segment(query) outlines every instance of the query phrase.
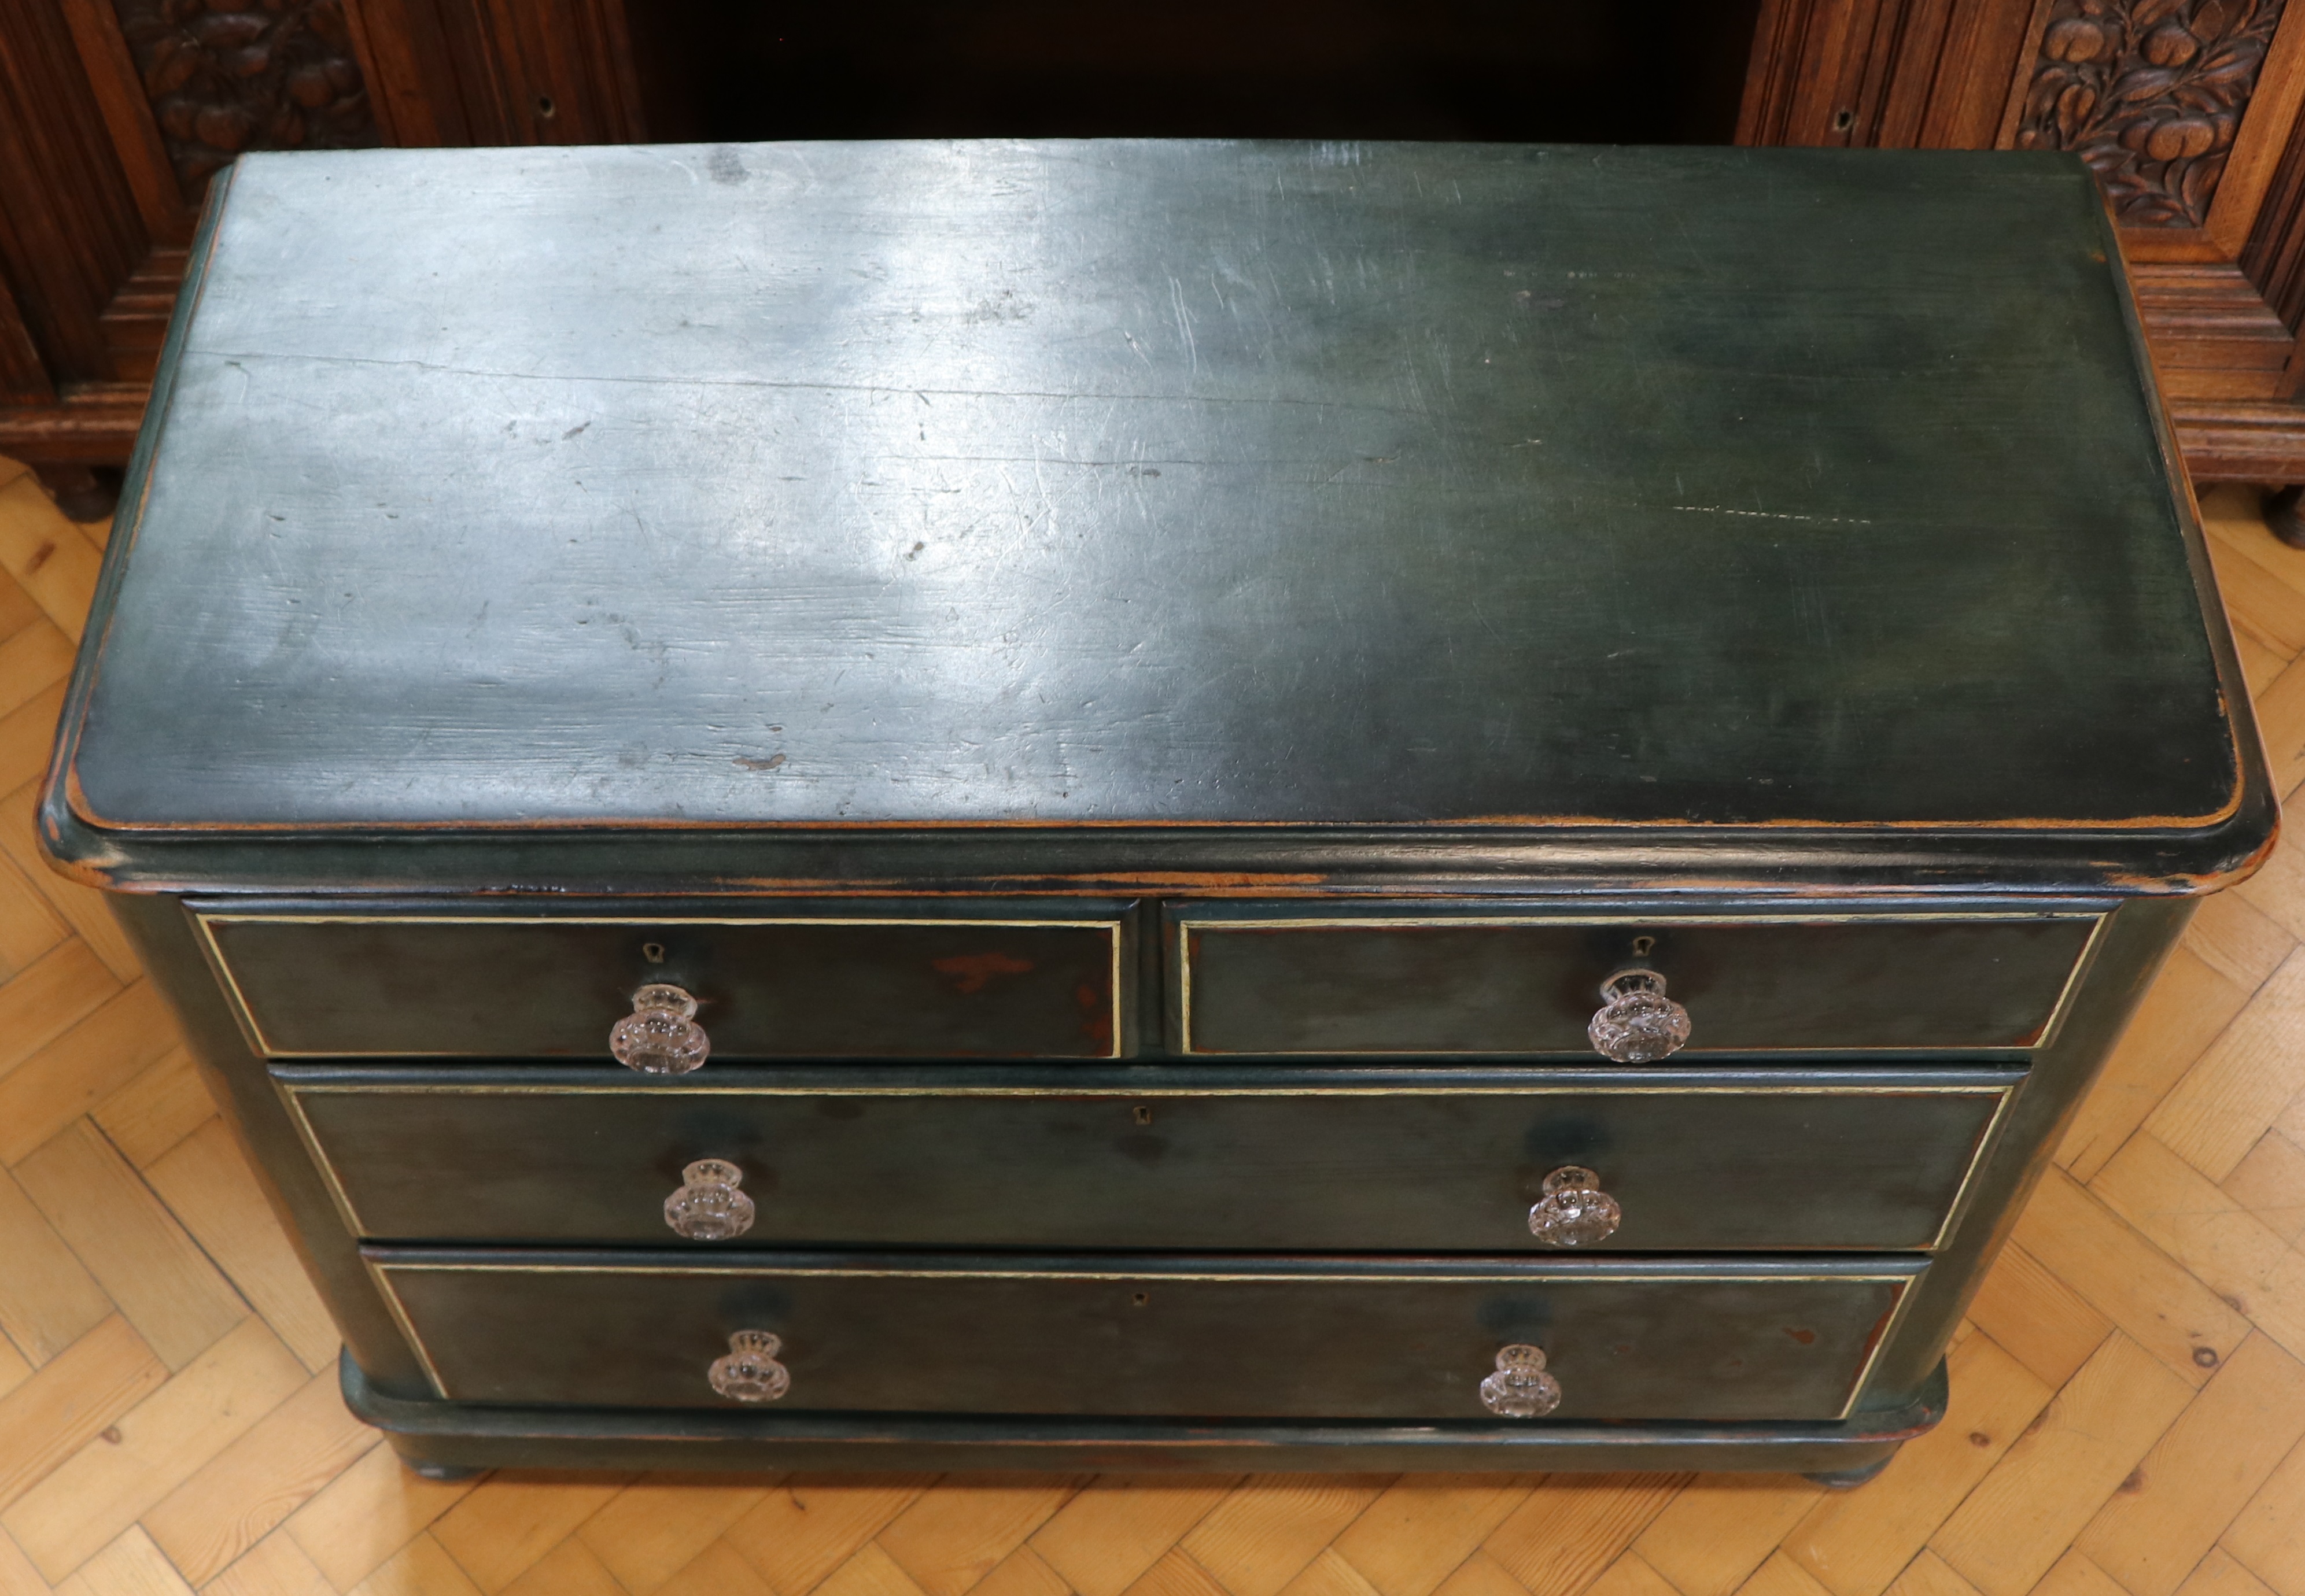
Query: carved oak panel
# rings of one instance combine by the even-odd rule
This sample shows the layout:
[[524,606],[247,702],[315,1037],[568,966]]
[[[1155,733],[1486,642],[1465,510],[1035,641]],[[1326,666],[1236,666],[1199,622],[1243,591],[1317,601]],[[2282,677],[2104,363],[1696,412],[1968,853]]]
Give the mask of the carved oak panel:
[[2014,141],[2020,149],[2063,149],[2080,154],[2097,173],[2123,226],[2196,227],[2204,225],[2285,0],[2056,0],[2045,30]]
[[197,203],[210,174],[244,149],[358,149],[380,141],[340,0],[112,0],[185,198]]

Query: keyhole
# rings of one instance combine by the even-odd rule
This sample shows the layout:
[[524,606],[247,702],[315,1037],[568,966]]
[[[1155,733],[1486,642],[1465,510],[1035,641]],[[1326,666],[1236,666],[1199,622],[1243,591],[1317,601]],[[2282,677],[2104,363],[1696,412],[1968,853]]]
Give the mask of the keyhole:
[[662,964],[666,958],[666,949],[662,944],[655,942],[647,942],[642,945],[642,951],[646,961],[651,964]]
[[536,102],[537,114],[540,118],[549,120],[557,115],[557,106],[549,95],[540,95]]
[[1655,938],[1646,935],[1635,938],[1632,944],[1632,952],[1636,957],[1646,957],[1651,953],[1655,944]]
[[1844,132],[1848,132],[1853,124],[1853,112],[1848,109],[1841,109],[1835,114],[1833,123],[1833,131]]
[[1139,1125],[1150,1125],[1153,1121],[1153,1112],[1149,1105],[1137,1105],[1131,1109],[1133,1122]]
[[1141,1308],[1149,1305],[1149,1293],[1142,1292],[1133,1293],[1131,1300],[1134,1306]]

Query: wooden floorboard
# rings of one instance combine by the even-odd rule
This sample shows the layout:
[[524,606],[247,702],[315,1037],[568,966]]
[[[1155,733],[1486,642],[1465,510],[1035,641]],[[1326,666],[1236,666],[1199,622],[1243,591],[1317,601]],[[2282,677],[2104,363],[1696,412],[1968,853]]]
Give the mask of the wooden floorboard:
[[[103,539],[57,516],[30,476],[0,461],[0,1596],[2305,1596],[2305,842],[2292,835],[2260,877],[2199,917],[2071,1130],[1955,1346],[1950,1417],[1861,1490],[1829,1495],[1798,1479],[1674,1476],[676,1478],[506,1473],[447,1485],[410,1476],[335,1397],[330,1329],[151,992],[92,895],[41,870],[30,841],[32,793]],[[2269,537],[2246,489],[2214,489],[2203,508],[2284,795],[2305,780],[2305,559]]]

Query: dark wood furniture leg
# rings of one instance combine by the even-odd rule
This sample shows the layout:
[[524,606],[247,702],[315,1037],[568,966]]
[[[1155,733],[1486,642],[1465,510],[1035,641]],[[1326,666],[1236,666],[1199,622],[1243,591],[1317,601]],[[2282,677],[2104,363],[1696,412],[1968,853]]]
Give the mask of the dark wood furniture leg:
[[2305,548],[2305,514],[2301,514],[2301,499],[2305,499],[2305,484],[2292,484],[2275,489],[2265,500],[2263,513],[2267,526],[2281,541],[2293,548]]

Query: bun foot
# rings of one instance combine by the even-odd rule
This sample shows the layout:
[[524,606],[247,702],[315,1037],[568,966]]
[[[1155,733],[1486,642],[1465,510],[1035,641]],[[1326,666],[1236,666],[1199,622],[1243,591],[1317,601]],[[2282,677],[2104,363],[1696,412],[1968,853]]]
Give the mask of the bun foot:
[[455,1482],[472,1478],[483,1472],[481,1468],[432,1461],[411,1459],[404,1456],[401,1461],[406,1468],[422,1479],[438,1482]]
[[1869,1464],[1846,1470],[1807,1473],[1803,1477],[1831,1490],[1841,1491],[1856,1489],[1878,1476],[1893,1459],[1895,1453],[1892,1453]]

